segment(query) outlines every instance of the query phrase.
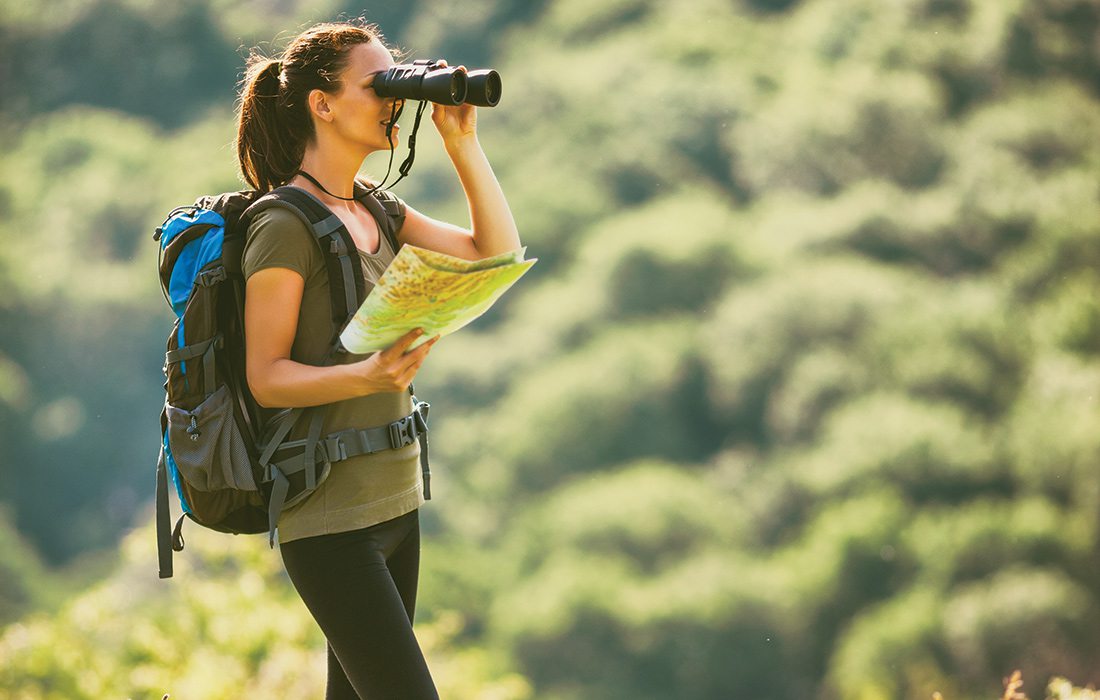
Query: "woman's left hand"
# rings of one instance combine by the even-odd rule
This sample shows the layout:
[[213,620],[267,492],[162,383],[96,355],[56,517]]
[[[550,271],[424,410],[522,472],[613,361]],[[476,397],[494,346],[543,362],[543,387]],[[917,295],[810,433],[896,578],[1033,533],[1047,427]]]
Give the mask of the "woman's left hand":
[[[432,119],[446,146],[455,145],[468,138],[476,138],[476,106],[465,103],[454,106],[441,104],[432,102]],[[459,66],[458,70],[466,71],[465,66]],[[440,65],[447,66],[445,61],[439,61]]]

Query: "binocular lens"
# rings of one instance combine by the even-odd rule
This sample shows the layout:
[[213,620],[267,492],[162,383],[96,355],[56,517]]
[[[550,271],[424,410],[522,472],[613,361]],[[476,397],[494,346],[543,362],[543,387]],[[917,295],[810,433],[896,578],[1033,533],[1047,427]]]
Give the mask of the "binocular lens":
[[502,91],[502,82],[498,73],[494,70],[486,69],[468,72],[467,77],[468,88],[465,101],[476,106],[490,107],[494,106],[499,102]]

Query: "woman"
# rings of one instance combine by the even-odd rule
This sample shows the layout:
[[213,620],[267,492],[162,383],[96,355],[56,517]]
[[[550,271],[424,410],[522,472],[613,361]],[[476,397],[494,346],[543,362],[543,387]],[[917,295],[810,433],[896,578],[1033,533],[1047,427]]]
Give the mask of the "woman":
[[[412,630],[419,561],[418,508],[423,501],[417,442],[410,445],[338,462],[314,494],[279,517],[279,541],[288,575],[328,640],[328,698],[434,698],[438,695]],[[354,189],[357,173],[368,153],[392,148],[387,129],[397,104],[374,93],[371,83],[395,63],[376,28],[358,22],[316,25],[293,39],[279,58],[251,57],[240,95],[237,148],[243,178],[261,192],[287,183],[311,193],[341,219],[358,248],[369,289],[395,254]],[[250,225],[243,263],[247,280],[245,311],[248,382],[257,401],[265,407],[303,407],[328,404],[323,435],[347,428],[383,425],[411,413],[409,386],[438,337],[409,350],[421,331],[412,331],[387,350],[367,356],[347,356],[331,367],[324,360],[334,332],[324,260],[308,229],[290,213],[278,208],[260,212]],[[432,118],[468,199],[472,231],[435,220],[409,206],[396,240],[468,259],[479,259],[519,248],[521,243],[507,202],[477,139],[475,107],[433,105]]]

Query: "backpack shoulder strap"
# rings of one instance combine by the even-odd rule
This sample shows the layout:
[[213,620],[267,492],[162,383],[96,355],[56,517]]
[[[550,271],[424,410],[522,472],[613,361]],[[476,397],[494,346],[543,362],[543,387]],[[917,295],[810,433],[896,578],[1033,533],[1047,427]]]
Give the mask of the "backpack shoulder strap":
[[276,207],[291,211],[302,221],[313,234],[324,258],[329,277],[332,306],[332,319],[338,330],[337,335],[355,312],[365,295],[365,284],[356,246],[342,221],[318,200],[306,191],[291,186],[282,186],[266,194],[249,207],[244,215],[249,219],[265,209]]
[[[360,301],[365,295],[365,284],[357,247],[342,221],[314,196],[299,188],[284,185],[273,190],[256,201],[243,215],[247,221],[263,210],[275,207],[288,210],[296,215],[313,234],[324,258],[329,281],[332,316],[335,329],[328,353],[322,364],[329,364],[333,355],[340,351],[339,336],[345,326],[357,310]],[[327,412],[328,404],[293,411],[285,415],[260,456],[260,462],[266,469],[275,450],[294,426],[304,419],[310,428],[303,454],[307,489],[316,486],[316,448],[323,419]],[[289,483],[285,476],[275,470],[274,482],[268,502],[269,526],[269,541],[274,547],[274,533],[288,493]]]
[[[365,189],[361,191],[367,196],[360,196],[359,200],[366,206],[379,225],[380,230],[387,238],[395,255],[400,247],[397,236],[405,220],[406,210],[404,203],[392,193],[386,190],[375,190],[367,195]],[[361,187],[362,183],[356,183]]]

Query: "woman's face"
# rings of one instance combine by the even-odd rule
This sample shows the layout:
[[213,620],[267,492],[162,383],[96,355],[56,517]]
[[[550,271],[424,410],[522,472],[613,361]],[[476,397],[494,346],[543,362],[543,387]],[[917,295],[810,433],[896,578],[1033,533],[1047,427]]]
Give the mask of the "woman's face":
[[[332,117],[331,124],[343,138],[362,146],[368,151],[389,150],[390,144],[386,134],[387,126],[392,117],[395,98],[380,98],[373,89],[373,82],[378,74],[383,73],[395,63],[388,50],[378,42],[354,45],[350,50],[348,64],[341,77],[342,85],[339,93],[326,95]],[[398,127],[395,123],[393,130],[393,145],[398,145]],[[404,101],[398,101],[399,108]]]

